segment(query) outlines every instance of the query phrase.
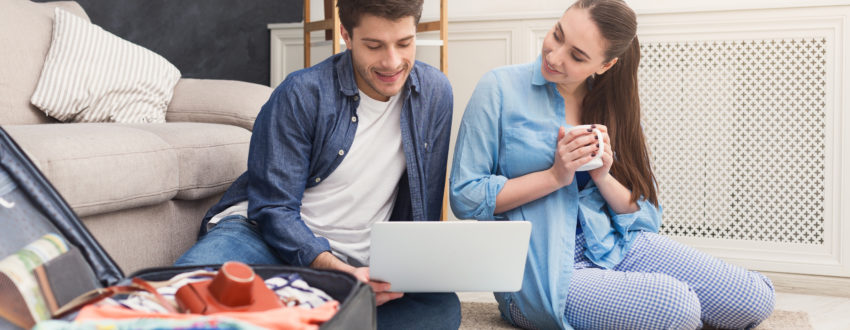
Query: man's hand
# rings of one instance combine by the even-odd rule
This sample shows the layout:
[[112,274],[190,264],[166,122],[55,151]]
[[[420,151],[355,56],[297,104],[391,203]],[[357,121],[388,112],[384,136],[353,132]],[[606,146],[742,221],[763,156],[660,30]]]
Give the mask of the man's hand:
[[359,267],[361,268],[356,268],[352,274],[359,280],[364,282],[370,285],[375,293],[376,297],[376,305],[379,306],[389,301],[403,297],[403,293],[399,292],[387,292],[391,289],[391,284],[386,282],[372,281],[370,280],[368,267]]
[[396,292],[386,292],[390,289],[391,283],[375,281],[370,281],[369,272],[369,267],[364,267],[356,268],[345,263],[329,252],[326,251],[319,254],[310,265],[311,268],[324,269],[330,269],[337,270],[349,273],[353,275],[359,280],[371,286],[376,295],[376,305],[380,306],[388,301],[402,297],[404,293]]

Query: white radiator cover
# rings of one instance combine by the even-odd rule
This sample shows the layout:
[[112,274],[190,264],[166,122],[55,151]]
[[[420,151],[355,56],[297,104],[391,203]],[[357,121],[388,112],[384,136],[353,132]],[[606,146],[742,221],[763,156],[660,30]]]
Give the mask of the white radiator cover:
[[651,15],[641,18],[642,61],[639,75],[643,122],[664,208],[663,233],[715,255],[753,269],[782,272],[842,276],[850,276],[850,240],[850,215],[842,206],[848,202],[848,136],[841,127],[848,127],[848,117],[843,115],[848,87],[847,76],[848,6],[824,7],[706,13]]
[[[847,110],[850,92],[847,49],[850,42],[850,5],[826,5],[812,7],[674,12],[652,11],[639,15],[639,34],[643,54],[639,75],[643,123],[659,185],[664,218],[662,232],[682,242],[719,257],[754,270],[850,278],[850,115]],[[530,62],[539,54],[542,40],[563,10],[528,18],[505,17],[449,18],[449,78],[455,90],[454,135],[476,82],[487,71],[497,66]],[[290,72],[301,67],[301,24],[272,24],[272,86],[276,85]],[[439,64],[437,47],[418,47],[417,58],[431,64]],[[313,63],[330,53],[316,46]],[[421,34],[420,38],[433,38],[434,34]]]

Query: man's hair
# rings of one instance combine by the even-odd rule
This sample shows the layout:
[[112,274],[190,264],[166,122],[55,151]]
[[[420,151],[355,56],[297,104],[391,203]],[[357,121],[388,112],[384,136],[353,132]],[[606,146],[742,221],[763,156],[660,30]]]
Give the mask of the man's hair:
[[359,25],[362,14],[369,14],[394,21],[409,16],[414,17],[414,24],[418,24],[422,12],[423,0],[338,0],[337,5],[339,12],[340,24],[347,30],[350,35],[353,34],[353,29]]

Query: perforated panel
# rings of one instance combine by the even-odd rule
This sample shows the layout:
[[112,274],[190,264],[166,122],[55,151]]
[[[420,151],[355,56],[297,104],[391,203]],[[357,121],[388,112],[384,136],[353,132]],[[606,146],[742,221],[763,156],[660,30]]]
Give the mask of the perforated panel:
[[827,40],[821,37],[788,39],[669,42],[645,42],[642,46],[642,57],[639,73],[643,123],[651,153],[655,173],[659,182],[664,221],[661,232],[676,236],[822,245],[824,241],[826,160],[826,122]]

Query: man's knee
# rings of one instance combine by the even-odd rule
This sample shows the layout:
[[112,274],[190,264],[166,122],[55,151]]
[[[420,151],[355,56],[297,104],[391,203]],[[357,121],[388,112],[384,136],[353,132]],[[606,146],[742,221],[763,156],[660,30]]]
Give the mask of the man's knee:
[[420,312],[422,325],[424,325],[431,329],[456,329],[460,326],[461,320],[461,306],[458,296],[454,293],[417,293],[413,298],[420,301],[421,308]]
[[434,316],[444,318],[447,328],[456,329],[460,326],[462,316],[461,313],[461,304],[458,297],[455,293],[438,293],[436,298],[432,304],[433,307],[431,311]]
[[253,226],[246,221],[234,220],[230,221],[223,221],[217,225],[205,235],[176,261],[174,265],[202,265],[219,264],[229,261],[238,261],[248,264],[282,264],[283,262],[278,259]]
[[401,298],[387,303],[378,307],[378,329],[456,329],[460,326],[461,318],[460,301],[455,293],[407,293]]

